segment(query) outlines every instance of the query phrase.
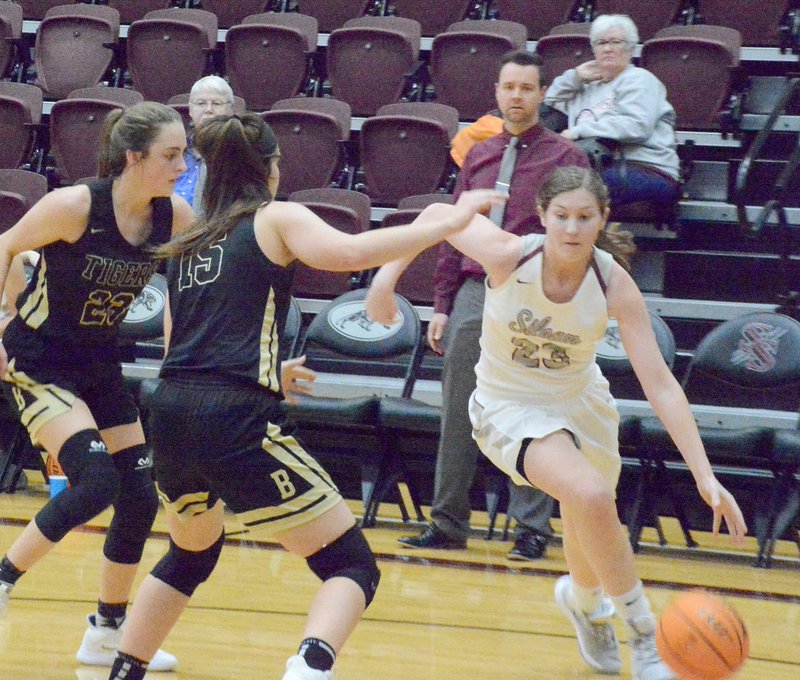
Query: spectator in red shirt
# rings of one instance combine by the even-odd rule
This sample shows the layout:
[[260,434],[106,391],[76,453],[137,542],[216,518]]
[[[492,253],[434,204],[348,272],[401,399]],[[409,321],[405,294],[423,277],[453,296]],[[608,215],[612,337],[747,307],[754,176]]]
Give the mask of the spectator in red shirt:
[[[468,398],[476,386],[474,369],[480,354],[479,342],[484,296],[484,271],[480,264],[466,257],[447,243],[443,243],[434,277],[435,293],[434,314],[428,327],[428,343],[434,351],[444,355],[442,378],[443,408],[431,521],[421,535],[399,539],[400,544],[415,548],[464,548],[469,531],[470,506],[469,491],[473,481],[479,452],[471,434],[472,429],[468,416]],[[539,110],[547,88],[541,81],[541,58],[524,50],[505,54],[500,63],[495,95],[504,126],[502,132],[474,145],[466,154],[455,188],[455,196],[468,189],[495,187],[504,151],[513,135],[518,137],[517,154],[502,224],[504,230],[520,235],[544,232],[536,211],[536,195],[542,183],[557,166],[589,166],[587,156],[571,142],[539,124]],[[538,489],[511,484],[509,513],[517,522],[515,544],[507,557],[518,560],[533,560],[543,556],[552,531],[549,523],[554,501]]]

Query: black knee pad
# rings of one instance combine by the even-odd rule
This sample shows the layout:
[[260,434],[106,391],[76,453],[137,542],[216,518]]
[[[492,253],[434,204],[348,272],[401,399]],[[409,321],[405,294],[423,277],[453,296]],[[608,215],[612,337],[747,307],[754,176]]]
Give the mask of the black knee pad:
[[355,525],[333,542],[307,558],[307,562],[313,573],[319,578],[324,581],[334,577],[341,577],[348,578],[356,583],[364,591],[367,608],[372,602],[380,580],[380,573],[373,553],[360,528]]
[[48,540],[58,542],[73,528],[80,525],[93,518],[112,504],[119,490],[119,478],[107,449],[98,431],[86,429],[76,433],[63,444],[58,456],[58,461],[71,485],[55,497],[36,515],[35,520],[39,529]]
[[197,587],[208,579],[215,567],[220,555],[224,541],[224,531],[217,541],[205,550],[197,552],[184,550],[178,546],[170,539],[170,547],[167,553],[151,571],[152,575],[190,598]]
[[114,513],[104,545],[104,555],[113,562],[125,564],[136,564],[141,560],[142,552],[158,510],[158,497],[152,475],[152,455],[145,444],[130,447],[114,454],[111,458],[120,479],[120,489],[114,504]]

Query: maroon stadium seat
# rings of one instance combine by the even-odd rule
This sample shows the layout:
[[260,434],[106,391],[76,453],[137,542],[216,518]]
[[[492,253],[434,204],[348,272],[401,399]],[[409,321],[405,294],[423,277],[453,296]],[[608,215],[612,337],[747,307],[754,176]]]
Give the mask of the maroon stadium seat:
[[142,94],[134,90],[108,87],[79,88],[64,98],[54,103],[49,116],[50,144],[56,163],[56,170],[63,183],[74,183],[83,178],[97,176],[97,162],[102,139],[105,118],[110,111],[132,105],[143,100]]
[[350,136],[351,113],[350,106],[345,102],[333,99],[308,97],[296,97],[277,101],[271,109],[261,114],[265,121],[273,128],[283,155],[280,165],[281,178],[279,189],[280,197],[304,189],[328,187],[337,180],[337,175],[346,168],[346,159],[344,144]]
[[35,46],[35,62],[37,74],[37,83],[53,98],[64,98],[74,89],[94,86],[98,84],[111,66],[114,55],[114,47],[118,41],[120,20],[118,10],[104,5],[72,4],[54,7],[48,11],[38,27]]
[[217,44],[217,17],[213,13],[198,9],[166,9],[149,12],[143,19],[135,21],[130,25],[127,37],[127,57],[129,70],[134,88],[142,92],[146,99],[166,103],[171,96],[189,91],[196,80],[206,74],[209,54]]
[[434,36],[439,33],[445,31],[450,24],[463,20],[470,9],[476,5],[475,0],[437,0],[435,12],[431,10],[430,0],[393,0],[394,14],[398,16],[413,19],[419,22],[424,36]]
[[316,18],[321,32],[329,33],[336,29],[341,27],[350,19],[363,16],[372,4],[372,0],[295,0],[296,11]]
[[434,38],[430,58],[430,71],[437,101],[457,108],[461,120],[475,120],[496,107],[494,88],[497,78],[497,66],[502,56],[511,50],[523,48],[526,42],[527,28],[519,23],[501,20],[471,20],[452,23],[445,32],[439,34]]
[[408,87],[408,75],[415,70],[420,50],[421,27],[418,21],[397,17],[374,17],[370,16],[350,20],[330,34],[327,49],[327,70],[332,96],[349,103],[354,115],[373,115],[382,105],[399,101]]
[[668,99],[676,111],[676,127],[680,129],[715,129],[719,128],[718,115],[729,95],[735,68],[739,65],[741,38],[738,31],[727,27],[699,25],[682,26],[676,25],[658,31],[653,38],[644,42],[639,65],[649,70],[666,86]]
[[498,19],[516,22],[524,24],[528,31],[528,39],[537,40],[548,33],[555,26],[568,22],[576,3],[572,0],[492,0],[491,11]]
[[52,8],[61,5],[70,4],[69,0],[15,0],[16,3],[22,6],[23,12],[23,16],[25,20],[39,20],[43,19],[47,11]]
[[0,168],[17,168],[24,163],[33,150],[36,137],[36,127],[41,121],[43,98],[41,89],[33,85],[6,81],[0,81],[0,140]]
[[787,0],[760,0],[756,4],[750,0],[701,0],[700,5],[700,17],[703,23],[713,25],[726,26],[738,30],[742,38],[742,44],[746,46],[774,46],[780,44],[780,26],[787,8]]
[[15,43],[21,38],[23,21],[23,15],[21,6],[12,2],[0,2],[0,78],[6,76],[14,60],[16,50]]
[[20,169],[0,169],[0,234],[11,227],[40,199],[47,193],[48,187],[47,179],[42,174]]
[[225,62],[232,89],[238,95],[244,98],[250,110],[267,111],[276,101],[303,93],[313,72],[313,55],[316,49],[317,33],[317,21],[312,17],[295,13],[269,13],[251,15],[242,23],[231,27],[227,32],[225,46]]
[[360,134],[360,156],[364,177],[365,190],[374,201],[396,206],[403,197],[436,192],[444,183],[452,166],[449,153],[450,141],[458,129],[458,111],[454,108],[443,104],[431,102],[410,102],[381,107],[377,114],[364,121]]
[[[433,305],[433,275],[439,255],[439,245],[429,248],[417,255],[398,281],[394,290],[414,304],[425,305]],[[425,207],[433,203],[454,203],[452,194],[436,193],[405,197],[399,201],[397,210],[386,214],[381,223],[381,227],[409,224],[420,214]]]
[[220,27],[228,28],[242,22],[247,16],[264,12],[271,3],[269,0],[202,0],[201,4],[201,8],[214,13],[218,18],[218,22]]
[[[368,230],[370,222],[370,202],[369,197],[360,192],[337,188],[306,189],[291,193],[288,199],[305,205],[325,222],[346,233],[355,234]],[[297,297],[323,298],[332,299],[360,285],[362,276],[361,272],[335,272],[315,269],[298,261],[295,271],[293,293]]]
[[142,19],[148,12],[168,8],[172,6],[172,0],[108,0],[108,5],[118,10],[120,14],[120,21],[124,24],[130,24],[137,20]]
[[539,40],[536,47],[536,53],[542,57],[543,61],[542,73],[544,81],[549,82],[566,71],[594,58],[589,38],[590,24],[586,23],[567,23],[553,27],[550,32]]

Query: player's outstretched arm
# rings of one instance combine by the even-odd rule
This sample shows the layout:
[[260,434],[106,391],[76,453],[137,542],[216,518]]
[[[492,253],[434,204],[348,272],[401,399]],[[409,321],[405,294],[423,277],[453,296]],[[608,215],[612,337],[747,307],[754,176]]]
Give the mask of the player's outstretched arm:
[[691,471],[700,495],[713,511],[713,527],[716,534],[724,520],[730,534],[735,542],[740,542],[748,530],[740,509],[734,497],[718,482],[709,461],[688,401],[680,385],[666,364],[658,347],[643,297],[630,276],[620,267],[616,267],[608,288],[609,313],[617,319],[624,347],[652,409],[662,422]]

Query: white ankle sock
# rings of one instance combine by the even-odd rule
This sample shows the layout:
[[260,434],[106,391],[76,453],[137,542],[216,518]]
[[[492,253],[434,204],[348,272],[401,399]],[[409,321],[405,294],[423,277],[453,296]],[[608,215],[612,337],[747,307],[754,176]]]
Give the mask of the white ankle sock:
[[[644,592],[642,581],[638,581],[636,585],[628,592],[619,596],[612,596],[611,598],[617,611],[629,626],[631,626],[630,622],[639,620],[643,617],[648,617],[654,621],[655,619],[649,602]],[[634,631],[640,633],[639,627],[632,627]]]
[[583,612],[588,614],[596,611],[601,605],[604,593],[602,586],[592,588],[588,588],[580,585],[571,579],[571,584],[570,595],[573,604]]

